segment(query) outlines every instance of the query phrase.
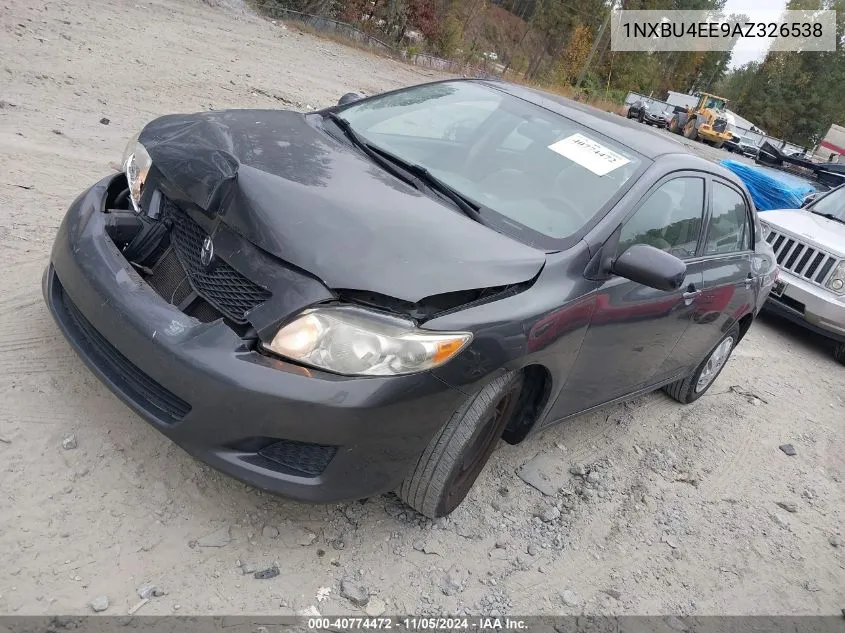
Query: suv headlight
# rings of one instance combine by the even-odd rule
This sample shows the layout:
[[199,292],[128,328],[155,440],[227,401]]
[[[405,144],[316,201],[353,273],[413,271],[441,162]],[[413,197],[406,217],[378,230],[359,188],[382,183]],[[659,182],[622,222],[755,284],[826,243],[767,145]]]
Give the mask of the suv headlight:
[[841,294],[845,293],[845,260],[838,263],[826,285],[832,291],[837,294]]
[[137,134],[129,140],[123,155],[122,166],[128,182],[131,202],[136,213],[141,213],[140,202],[143,186],[145,182],[152,164],[152,160],[144,147],[138,140],[139,134]]
[[419,329],[412,322],[351,306],[333,306],[306,310],[293,321],[280,329],[269,344],[261,344],[264,348],[280,356],[321,369],[344,375],[383,376],[414,373],[442,365],[459,353],[472,340],[472,334],[467,332],[441,332]]

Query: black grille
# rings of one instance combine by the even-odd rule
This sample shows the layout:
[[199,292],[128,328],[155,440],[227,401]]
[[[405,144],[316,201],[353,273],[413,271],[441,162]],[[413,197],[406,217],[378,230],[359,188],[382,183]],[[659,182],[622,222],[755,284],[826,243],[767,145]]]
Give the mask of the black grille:
[[713,126],[713,130],[720,133],[725,131],[727,124],[727,119],[717,119]]
[[333,446],[299,442],[290,440],[281,440],[259,451],[258,455],[283,468],[274,468],[293,475],[307,477],[314,477],[320,475],[326,468],[337,452],[337,446]]
[[152,273],[146,280],[156,292],[172,305],[179,306],[193,291],[191,285],[174,249],[171,246],[157,262],[153,268]]
[[157,383],[128,360],[86,320],[70,299],[59,286],[64,307],[77,332],[87,345],[87,357],[135,403],[159,421],[170,424],[180,421],[190,412],[192,406]]
[[202,245],[207,235],[203,228],[175,204],[168,200],[167,213],[173,224],[171,240],[181,263],[188,275],[191,285],[197,293],[228,318],[240,324],[246,323],[245,314],[270,298],[270,293],[242,275],[228,264],[218,259],[215,266],[209,270],[199,261]]

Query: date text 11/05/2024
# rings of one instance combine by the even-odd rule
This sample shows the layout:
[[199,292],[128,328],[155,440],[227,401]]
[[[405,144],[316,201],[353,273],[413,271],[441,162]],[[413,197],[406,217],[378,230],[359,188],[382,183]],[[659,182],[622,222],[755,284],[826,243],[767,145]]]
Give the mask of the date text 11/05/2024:
[[455,617],[381,617],[367,618],[363,617],[309,618],[307,624],[309,630],[356,630],[389,629],[450,631],[469,630],[482,631],[519,630],[528,630],[527,623],[522,619],[506,617],[490,617],[479,616],[471,618]]

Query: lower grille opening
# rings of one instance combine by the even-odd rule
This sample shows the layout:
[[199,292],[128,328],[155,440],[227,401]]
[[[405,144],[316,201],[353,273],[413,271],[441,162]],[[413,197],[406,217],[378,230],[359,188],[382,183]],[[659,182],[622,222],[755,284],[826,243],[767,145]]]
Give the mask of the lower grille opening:
[[125,357],[89,323],[64,291],[57,277],[54,280],[69,322],[65,322],[75,330],[73,338],[80,344],[86,347],[86,356],[104,374],[111,380],[137,405],[157,420],[167,424],[179,422],[190,412],[192,406],[156,382]]
[[770,295],[771,298],[803,314],[805,310],[805,304],[802,303],[787,296],[783,296],[778,297]]
[[313,478],[323,473],[338,451],[338,446],[325,445],[288,440],[279,440],[259,450],[256,455],[246,457],[244,461],[278,472],[295,476]]

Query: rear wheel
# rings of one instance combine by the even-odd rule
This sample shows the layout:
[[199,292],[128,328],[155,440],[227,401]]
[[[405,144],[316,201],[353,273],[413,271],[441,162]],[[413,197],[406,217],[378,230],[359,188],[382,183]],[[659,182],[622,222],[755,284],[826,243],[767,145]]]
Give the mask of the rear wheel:
[[489,382],[476,396],[470,398],[459,408],[431,441],[412,470],[400,486],[398,494],[406,503],[424,515],[433,518],[448,515],[463,501],[491,455],[517,407],[524,377],[522,372],[509,372]]
[[669,129],[672,133],[679,134],[680,132],[678,117],[673,117],[669,123]]
[[697,131],[694,122],[689,122],[684,129],[683,133],[686,138],[690,140],[696,140],[697,136]]
[[719,342],[692,373],[685,378],[665,386],[663,390],[672,398],[684,404],[690,403],[701,397],[711,386],[724,367],[739,339],[739,325],[734,325],[731,329]]
[[841,342],[836,343],[834,350],[834,358],[841,364],[845,365],[845,343]]

